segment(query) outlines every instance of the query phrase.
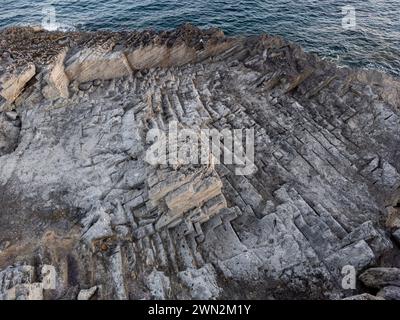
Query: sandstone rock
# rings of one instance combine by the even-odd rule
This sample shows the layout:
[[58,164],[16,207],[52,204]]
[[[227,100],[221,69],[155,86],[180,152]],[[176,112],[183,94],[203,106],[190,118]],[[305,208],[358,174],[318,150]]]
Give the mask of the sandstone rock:
[[388,268],[381,267],[377,268],[373,268],[369,269],[362,274],[361,274],[359,278],[366,286],[376,288],[381,288],[387,286],[400,286],[400,269],[396,268]]
[[0,82],[2,89],[0,94],[10,103],[14,102],[16,98],[20,95],[28,81],[32,79],[36,73],[35,65],[31,63],[24,67],[20,70],[16,70],[13,74],[9,74],[5,76],[3,76]]
[[[304,52],[301,48],[280,38],[267,35],[231,38],[216,30],[203,30],[187,25],[170,31],[88,32],[35,32],[29,28],[13,28],[0,31],[2,42],[9,53],[1,63],[0,70],[24,70],[32,65],[38,66],[35,81],[16,71],[11,87],[19,97],[12,102],[3,101],[0,117],[0,241],[1,245],[0,260],[0,296],[51,298],[76,299],[79,288],[96,282],[98,299],[186,299],[249,298],[264,299],[267,289],[271,298],[331,299],[343,295],[341,269],[348,264],[358,271],[397,256],[398,249],[387,237],[388,230],[396,235],[400,166],[397,155],[400,142],[399,81],[379,72],[338,68],[335,64]],[[218,162],[215,155],[208,155],[208,164],[150,163],[147,156],[154,142],[148,135],[154,129],[167,133],[172,120],[185,129],[254,130],[254,158],[251,164],[256,170],[239,175],[245,157],[235,156],[233,163]],[[393,286],[385,281],[385,272],[373,279],[381,287]],[[36,264],[24,271],[19,263],[30,264]],[[168,137],[160,141],[167,147]]]
[[203,60],[211,56],[225,51],[237,45],[237,41],[230,41],[208,47],[203,51],[199,52],[184,43],[171,47],[154,44],[136,48],[132,51],[122,52],[114,52],[96,49],[85,49],[77,53],[66,61],[66,72],[68,79],[80,82],[85,82],[97,79],[106,80],[130,75],[136,70],[150,69],[157,67],[172,67],[185,65],[185,64]]
[[49,76],[49,80],[51,85],[57,90],[58,95],[62,97],[67,99],[69,96],[69,91],[68,87],[70,82],[65,72],[64,63],[64,61],[66,57],[67,51],[65,50],[61,52],[60,52],[55,61]]
[[124,54],[122,52],[110,53],[86,49],[69,58],[66,62],[65,72],[69,80],[71,81],[75,80],[79,82],[86,82],[97,79],[106,80],[128,75],[132,72]]
[[169,209],[173,211],[175,214],[179,214],[189,210],[194,207],[201,207],[201,204],[221,193],[222,184],[220,180],[214,177],[209,177],[196,184],[187,184],[182,186],[178,189],[170,193],[166,197],[166,203]]
[[[159,201],[161,196],[165,196],[163,200],[168,210],[165,215],[161,216],[154,227],[159,230],[167,226],[180,221],[184,218],[184,214],[189,212],[194,209],[202,209],[202,214],[190,219],[198,221],[205,222],[220,211],[221,209],[226,207],[226,202],[221,192],[222,185],[221,181],[211,169],[211,176],[208,168],[205,167],[189,176],[180,175],[180,182],[176,181],[172,184],[167,180],[161,182],[154,186],[155,191],[150,190],[152,199]],[[163,188],[160,186],[166,186]]]

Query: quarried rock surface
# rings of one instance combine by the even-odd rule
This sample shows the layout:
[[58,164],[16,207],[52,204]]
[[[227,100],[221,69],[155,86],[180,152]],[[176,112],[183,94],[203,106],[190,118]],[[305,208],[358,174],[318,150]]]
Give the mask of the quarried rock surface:
[[[220,299],[231,298],[338,299],[362,293],[360,288],[352,290],[342,288],[342,267],[351,265],[358,274],[371,267],[399,267],[399,249],[390,234],[400,228],[398,221],[400,191],[400,81],[378,72],[342,68],[323,60],[280,38],[266,35],[227,39],[219,29],[202,30],[186,25],[176,30],[163,32],[49,32],[25,28],[1,30],[0,35],[1,76],[2,96],[0,118],[0,271],[0,296],[5,299]],[[166,133],[172,120],[185,129],[255,129],[254,172],[237,176],[234,165],[210,162],[206,164],[153,165],[144,160],[150,145],[146,138],[149,131],[156,128]],[[397,286],[398,282],[384,281],[383,286]]]

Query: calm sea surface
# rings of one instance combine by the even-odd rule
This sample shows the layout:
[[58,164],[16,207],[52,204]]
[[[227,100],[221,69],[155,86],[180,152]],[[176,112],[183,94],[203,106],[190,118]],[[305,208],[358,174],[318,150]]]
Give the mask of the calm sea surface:
[[[65,29],[103,30],[140,29],[171,29],[185,22],[190,22],[200,27],[220,26],[228,35],[265,33],[280,35],[303,46],[306,50],[337,61],[344,65],[381,69],[400,77],[400,0],[355,0],[351,1],[337,0],[245,0],[241,1],[233,0],[214,1],[204,0],[140,0],[63,0],[55,1],[21,0],[0,0],[0,28],[12,25],[25,25],[40,24],[44,21]],[[351,30],[343,28],[342,20],[345,15],[342,11],[342,7],[348,5],[355,7],[355,28]],[[345,22],[350,23],[354,22],[351,11],[347,11]],[[53,18],[52,9],[55,13],[55,21]]]

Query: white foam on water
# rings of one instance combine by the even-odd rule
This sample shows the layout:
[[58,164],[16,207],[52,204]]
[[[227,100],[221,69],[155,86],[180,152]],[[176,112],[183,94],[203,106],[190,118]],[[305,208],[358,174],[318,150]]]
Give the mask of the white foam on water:
[[56,23],[44,24],[44,23],[41,25],[44,30],[51,31],[75,31],[76,29],[74,26],[66,24]]

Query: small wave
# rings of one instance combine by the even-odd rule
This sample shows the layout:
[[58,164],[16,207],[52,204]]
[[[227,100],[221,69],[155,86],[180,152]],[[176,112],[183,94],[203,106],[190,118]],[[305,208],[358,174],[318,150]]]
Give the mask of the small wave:
[[53,23],[51,24],[41,24],[41,26],[44,30],[51,31],[61,31],[65,32],[70,31],[75,31],[77,30],[75,26],[67,24]]
[[[169,30],[178,26],[185,22],[190,22],[200,27],[221,27],[228,36],[266,33],[281,36],[300,45],[307,51],[339,61],[349,66],[368,67],[372,64],[380,67],[391,74],[400,75],[399,59],[400,51],[400,24],[397,16],[399,0],[371,1],[354,0],[353,4],[357,11],[357,26],[355,30],[347,30],[342,27],[341,5],[344,1],[325,0],[323,6],[319,5],[320,1],[300,0],[296,1],[278,0],[243,0],[239,2],[223,0],[219,1],[203,0],[147,0],[143,1],[121,0],[62,0],[54,1],[12,0],[2,4],[2,18],[0,18],[0,28],[14,25],[23,21],[50,31],[61,31],[138,30],[150,29],[159,30]],[[49,3],[43,6],[43,2]]]
[[64,32],[73,31],[77,31],[78,29],[77,27],[72,25],[66,24],[55,24],[51,25],[45,24],[36,23],[32,23],[26,22],[28,23],[19,22],[21,23],[16,23],[11,26],[16,27],[28,27],[46,30],[47,31],[60,31]]

